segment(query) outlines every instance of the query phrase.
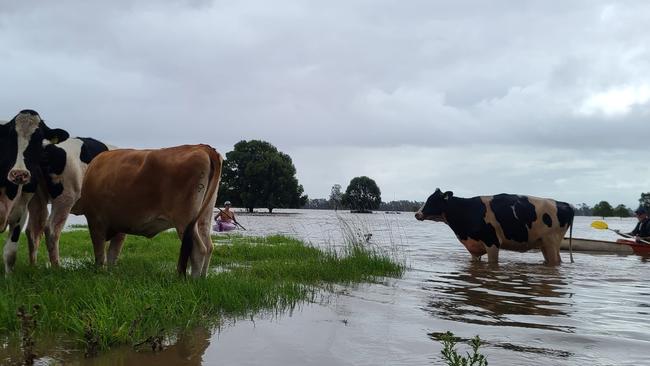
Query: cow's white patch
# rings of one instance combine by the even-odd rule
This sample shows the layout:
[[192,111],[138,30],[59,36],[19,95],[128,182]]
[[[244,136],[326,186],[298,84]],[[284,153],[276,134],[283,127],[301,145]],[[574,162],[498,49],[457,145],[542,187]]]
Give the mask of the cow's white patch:
[[514,204],[513,206],[512,204],[511,208],[514,216],[516,220],[520,220],[519,219],[516,212]]
[[19,114],[15,119],[15,128],[17,135],[17,155],[15,164],[10,171],[13,170],[23,171],[27,170],[24,153],[27,149],[32,136],[38,127],[41,120],[40,117],[28,114]]

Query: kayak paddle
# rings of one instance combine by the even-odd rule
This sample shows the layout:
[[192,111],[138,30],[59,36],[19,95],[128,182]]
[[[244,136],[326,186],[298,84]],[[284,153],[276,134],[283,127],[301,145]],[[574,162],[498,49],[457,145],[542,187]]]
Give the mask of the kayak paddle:
[[[592,222],[591,227],[601,230],[608,230],[612,231],[621,236],[627,238],[633,238],[633,236],[621,233],[619,231],[615,230],[609,228],[607,223],[603,221],[598,220]],[[641,239],[637,239],[637,241],[647,244],[650,244],[650,242]]]

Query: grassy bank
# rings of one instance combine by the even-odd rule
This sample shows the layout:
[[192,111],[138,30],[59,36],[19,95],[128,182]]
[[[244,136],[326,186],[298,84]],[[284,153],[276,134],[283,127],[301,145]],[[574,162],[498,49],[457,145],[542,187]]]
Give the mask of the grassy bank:
[[63,233],[61,239],[61,252],[63,267],[58,269],[46,268],[46,248],[41,248],[39,264],[34,267],[27,265],[26,243],[21,241],[16,272],[9,277],[0,279],[0,334],[9,335],[20,333],[21,323],[15,312],[22,305],[29,311],[36,305],[36,338],[49,334],[66,334],[91,348],[104,349],[117,344],[135,344],[151,336],[159,335],[162,329],[171,332],[201,324],[206,325],[217,324],[221,316],[239,316],[250,315],[260,311],[282,311],[291,308],[300,302],[311,300],[326,284],[372,281],[379,276],[400,276],[404,267],[387,256],[359,245],[350,245],[340,252],[314,248],[294,239],[278,236],[262,238],[231,237],[227,244],[216,244],[211,264],[212,273],[205,279],[197,280],[181,279],[174,273],[180,245],[175,233],[162,233],[153,239],[132,236],[127,239],[117,266],[107,269],[95,269],[88,231],[82,230]]

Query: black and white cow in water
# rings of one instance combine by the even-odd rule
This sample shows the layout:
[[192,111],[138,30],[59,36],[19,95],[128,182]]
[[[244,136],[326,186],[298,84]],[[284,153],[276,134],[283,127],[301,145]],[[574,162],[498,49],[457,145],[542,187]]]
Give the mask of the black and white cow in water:
[[523,252],[538,247],[543,254],[546,265],[557,265],[561,263],[560,246],[566,232],[573,225],[574,211],[570,204],[550,199],[519,195],[505,194],[467,198],[454,197],[451,191],[443,192],[438,188],[427,200],[420,210],[414,215],[417,220],[430,220],[444,222],[450,227],[475,260],[479,260],[481,256],[487,253],[489,262],[497,264],[499,248]]
[[[23,110],[9,122],[0,126],[0,137],[2,152],[0,156],[0,227],[3,232],[8,225],[11,231],[5,243],[3,254],[5,273],[10,273],[15,265],[17,244],[22,226],[29,210],[29,220],[26,231],[29,245],[30,263],[35,264],[41,235],[45,233],[50,260],[53,265],[59,265],[58,242],[61,232],[72,207],[79,197],[84,173],[89,162],[98,154],[109,149],[106,145],[96,140],[88,138],[70,138],[66,131],[59,129],[49,129],[34,110]],[[48,216],[47,203],[51,203],[51,212]],[[43,145],[44,140],[49,140],[50,144]]]

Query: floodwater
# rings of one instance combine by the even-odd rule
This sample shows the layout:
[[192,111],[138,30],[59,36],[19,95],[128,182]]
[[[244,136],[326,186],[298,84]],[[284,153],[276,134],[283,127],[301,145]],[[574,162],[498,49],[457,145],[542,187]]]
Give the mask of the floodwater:
[[[81,352],[53,350],[51,356],[38,361],[44,364],[108,365],[442,365],[441,346],[434,336],[448,330],[464,340],[478,335],[487,343],[480,349],[491,365],[650,365],[650,260],[637,256],[601,255],[574,253],[575,263],[569,263],[568,253],[562,253],[564,264],[556,269],[543,266],[541,252],[501,252],[499,266],[469,262],[469,255],[447,226],[441,223],[416,221],[412,213],[359,215],[312,210],[278,210],[278,215],[238,215],[238,221],[248,229],[246,235],[288,234],[320,246],[336,246],[341,243],[345,226],[353,228],[354,235],[373,234],[369,243],[395,254],[410,267],[401,279],[385,279],[379,283],[339,288],[336,294],[319,303],[301,305],[289,314],[260,314],[251,319],[238,319],[215,330],[199,328],[168,341],[166,349],[155,353],[147,350],[135,352],[129,347],[118,348],[91,359],[84,359]],[[594,218],[576,217],[573,236],[614,240],[614,233],[592,229],[590,224]],[[630,231],[634,227],[635,219],[608,219],[609,227]],[[465,344],[459,344],[460,351],[469,350]]]

